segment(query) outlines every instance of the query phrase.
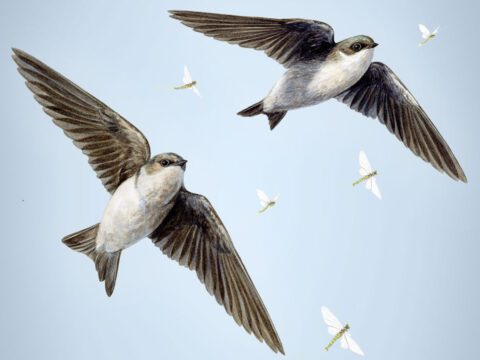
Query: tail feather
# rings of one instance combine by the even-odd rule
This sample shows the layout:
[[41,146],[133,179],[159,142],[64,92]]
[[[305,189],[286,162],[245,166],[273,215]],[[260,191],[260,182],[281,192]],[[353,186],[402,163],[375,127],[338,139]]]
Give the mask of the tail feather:
[[83,253],[91,258],[94,262],[99,277],[99,281],[105,281],[105,288],[108,296],[111,296],[114,290],[118,269],[121,252],[121,250],[113,253],[111,253],[96,250],[96,240],[99,223],[90,227],[69,235],[63,238],[62,242],[73,250]]
[[267,117],[268,116],[270,128],[272,130],[276,127],[285,116],[287,112],[288,111],[282,111],[280,112],[266,113]]
[[238,115],[248,117],[250,117],[264,113],[263,112],[263,100],[260,101],[238,112]]
[[288,111],[272,112],[269,113],[264,111],[263,104],[263,100],[262,100],[244,109],[237,114],[241,116],[250,117],[255,116],[260,114],[264,114],[268,116],[270,128],[272,131],[276,127],[286,114]]

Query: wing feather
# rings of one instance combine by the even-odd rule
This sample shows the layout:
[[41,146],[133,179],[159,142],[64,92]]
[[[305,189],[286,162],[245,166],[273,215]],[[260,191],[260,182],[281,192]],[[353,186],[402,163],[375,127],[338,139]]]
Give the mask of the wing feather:
[[161,249],[164,254],[177,261],[182,265],[196,271],[198,278],[205,286],[208,292],[213,295],[219,304],[223,305],[227,313],[233,317],[237,324],[244,327],[248,333],[252,333],[261,341],[265,341],[273,351],[283,353],[283,347],[267,311],[241,259],[236,251],[228,233],[219,217],[208,200],[203,196],[191,193],[182,188],[173,207],[166,218],[150,237],[157,247]]
[[221,14],[187,11],[171,10],[171,17],[180,21],[185,25],[207,36],[244,47],[263,51],[270,57],[287,67],[298,61],[307,61],[327,54],[330,49],[335,45],[333,29],[327,24],[319,21],[300,19],[277,19],[258,17],[251,17]]
[[13,49],[13,58],[18,66],[18,71],[26,80],[26,85],[34,95],[35,100],[42,106],[46,114],[50,116],[55,124],[63,130],[66,136],[73,140],[74,145],[89,157],[89,163],[107,190],[112,194],[122,182],[135,174],[150,157],[150,150],[148,142],[142,133],[124,118],[97,99],[60,74],[29,54],[17,49]]
[[[458,161],[448,145],[427,115],[409,91],[396,75],[385,65],[374,61],[362,78],[353,86],[337,96],[337,100],[342,101],[353,109],[367,116],[377,118],[392,133],[410,149],[413,153],[429,163],[440,172],[444,172],[455,180],[468,181]],[[363,107],[358,100],[363,99],[362,95],[370,97],[371,101],[363,100]]]

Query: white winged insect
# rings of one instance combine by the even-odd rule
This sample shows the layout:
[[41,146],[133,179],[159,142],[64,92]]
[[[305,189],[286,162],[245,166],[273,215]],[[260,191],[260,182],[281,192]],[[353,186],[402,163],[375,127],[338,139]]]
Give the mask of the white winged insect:
[[192,89],[197,96],[201,97],[200,93],[197,87],[196,88],[197,81],[193,80],[189,71],[186,65],[184,67],[183,83],[185,84],[175,87],[174,89],[178,90],[183,89]]
[[359,355],[364,356],[364,354],[362,350],[356,342],[352,338],[349,333],[350,327],[348,323],[343,325],[327,307],[322,306],[321,310],[324,320],[327,325],[329,334],[334,336],[330,342],[325,348],[326,352],[337,340],[341,339],[341,347],[344,349],[348,349],[353,352]]
[[259,215],[275,205],[278,200],[279,196],[277,194],[275,197],[271,198],[268,197],[265,192],[259,189],[256,190],[256,191],[262,207],[258,212]]
[[432,32],[424,25],[423,24],[419,24],[419,27],[420,31],[422,34],[423,41],[419,43],[419,46],[421,46],[425,45],[428,41],[432,39],[436,36],[439,29],[439,27],[438,27]]
[[365,181],[366,188],[372,191],[372,193],[380,199],[382,198],[379,188],[376,182],[377,171],[373,170],[367,157],[364,151],[360,151],[359,156],[359,161],[360,167],[359,172],[362,177],[351,185],[355,186],[360,183]]

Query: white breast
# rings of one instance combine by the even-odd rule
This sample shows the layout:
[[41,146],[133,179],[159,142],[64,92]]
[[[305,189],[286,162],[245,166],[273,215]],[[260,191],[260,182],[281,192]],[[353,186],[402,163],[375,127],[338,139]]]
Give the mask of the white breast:
[[121,184],[112,196],[107,206],[102,219],[96,241],[98,249],[111,252],[127,248],[152,233],[165,217],[173,206],[173,200],[183,184],[183,170],[177,166],[172,166],[154,174],[148,174],[142,169],[139,175],[131,177]]
[[318,97],[322,101],[332,98],[354,85],[364,75],[371,63],[373,56],[373,49],[367,49],[349,56],[339,51],[336,59],[332,59],[332,61],[325,61],[311,80],[307,87],[307,92]]

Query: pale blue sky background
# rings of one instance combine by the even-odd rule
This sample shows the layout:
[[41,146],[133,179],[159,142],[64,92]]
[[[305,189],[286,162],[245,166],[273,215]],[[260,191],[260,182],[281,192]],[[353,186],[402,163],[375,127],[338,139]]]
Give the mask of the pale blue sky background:
[[[472,1],[224,1],[2,1],[0,5],[0,80],[2,140],[0,284],[0,359],[280,359],[269,348],[244,332],[206,292],[193,273],[176,265],[146,240],[123,253],[115,294],[108,299],[89,259],[63,246],[61,237],[99,221],[109,197],[82,155],[40,109],[15,69],[10,48],[14,46],[33,54],[108,104],[140,128],[149,139],[153,153],[174,151],[189,159],[185,186],[208,197],[218,210],[273,319],[289,359],[353,359],[357,356],[336,347],[326,354],[322,349],[330,339],[320,315],[320,305],[328,305],[342,320],[351,323],[352,333],[370,359],[473,359],[477,354],[479,311],[480,156],[477,85],[479,81],[478,4]],[[249,15],[314,18],[333,25],[337,40],[357,34],[370,34],[379,44],[374,59],[387,63],[416,96],[452,148],[468,176],[469,184],[457,183],[414,156],[377,121],[365,118],[334,101],[314,107],[290,112],[274,132],[269,131],[265,117],[241,118],[234,114],[264,96],[284,69],[261,53],[214,41],[190,30],[167,16],[167,9],[191,9]],[[363,148],[379,173],[378,182],[385,198],[380,202],[363,188],[352,188],[351,183],[358,177],[357,155]],[[181,80],[183,65],[188,64],[204,97],[172,90]],[[257,216],[256,187],[281,196],[277,206],[263,216]],[[438,37],[421,49],[418,22],[431,26],[442,25]]]

